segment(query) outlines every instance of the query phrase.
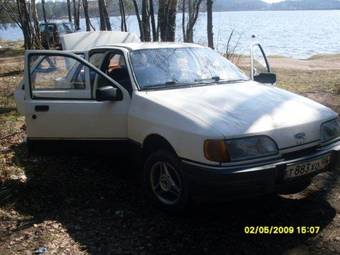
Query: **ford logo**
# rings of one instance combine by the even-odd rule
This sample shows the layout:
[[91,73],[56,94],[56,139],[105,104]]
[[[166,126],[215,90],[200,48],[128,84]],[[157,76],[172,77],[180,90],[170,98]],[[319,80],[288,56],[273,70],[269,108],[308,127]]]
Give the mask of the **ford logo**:
[[296,140],[297,145],[300,145],[304,143],[305,142],[306,134],[304,133],[298,133],[294,135],[294,136]]

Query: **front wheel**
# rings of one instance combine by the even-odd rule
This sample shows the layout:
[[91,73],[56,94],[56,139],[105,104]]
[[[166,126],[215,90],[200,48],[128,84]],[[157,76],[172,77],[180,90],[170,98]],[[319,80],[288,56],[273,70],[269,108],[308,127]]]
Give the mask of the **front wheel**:
[[183,211],[188,204],[189,200],[188,190],[186,182],[181,172],[179,161],[174,154],[166,151],[158,151],[151,154],[145,163],[144,170],[144,183],[147,194],[158,206],[168,211],[176,212]]

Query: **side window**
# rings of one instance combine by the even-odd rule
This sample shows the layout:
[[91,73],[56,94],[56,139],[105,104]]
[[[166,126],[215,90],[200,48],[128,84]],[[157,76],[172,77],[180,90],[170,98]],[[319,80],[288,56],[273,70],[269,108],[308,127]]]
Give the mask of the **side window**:
[[[90,55],[89,62],[93,65],[99,69],[101,69],[102,63],[106,54],[106,52],[104,51],[100,52],[97,52]],[[96,78],[96,72],[92,71],[90,71],[90,82],[92,89],[94,86],[94,85]]]
[[75,98],[86,99],[90,98],[91,93],[89,88],[86,85],[86,80],[85,76],[87,68],[79,61],[69,56],[64,56],[50,55],[40,56],[31,55],[29,60],[30,68],[30,77],[31,93],[33,98]]
[[100,68],[102,64],[103,59],[105,56],[105,52],[97,52],[92,54],[91,53],[89,60],[90,63],[96,67],[100,69]]
[[[119,52],[111,52],[106,55],[106,56],[102,64],[101,70],[114,80],[116,81],[124,87],[130,94],[132,91],[132,86],[131,81],[125,59],[123,53]],[[98,87],[100,87],[103,85],[100,83],[98,83]]]
[[[113,50],[101,50],[103,51],[96,52],[90,55],[89,62],[108,75],[110,77],[121,85],[130,93],[132,93],[132,86],[131,81],[126,63],[125,58],[123,53],[117,50],[111,51]],[[93,88],[96,81],[98,88],[103,87],[108,85],[107,80],[100,76],[99,76],[94,72],[90,72],[90,77],[91,85]]]
[[65,29],[63,24],[59,24],[57,25],[58,29],[58,32],[61,33],[65,33]]

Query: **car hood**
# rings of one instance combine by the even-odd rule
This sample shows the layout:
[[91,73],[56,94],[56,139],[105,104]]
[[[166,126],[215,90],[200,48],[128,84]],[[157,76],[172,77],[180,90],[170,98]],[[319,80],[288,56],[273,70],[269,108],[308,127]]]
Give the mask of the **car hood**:
[[[324,122],[337,116],[337,114],[328,108],[309,99],[281,89],[272,86],[259,84],[255,82],[250,81],[246,82],[176,89],[149,91],[146,97],[159,104],[167,107],[186,115],[191,118],[197,118],[205,122],[212,128],[216,129],[226,138],[231,138],[256,135],[267,135],[273,138],[281,149],[293,147],[303,144],[309,144],[320,141],[320,125]],[[303,138],[296,134],[304,134]]]

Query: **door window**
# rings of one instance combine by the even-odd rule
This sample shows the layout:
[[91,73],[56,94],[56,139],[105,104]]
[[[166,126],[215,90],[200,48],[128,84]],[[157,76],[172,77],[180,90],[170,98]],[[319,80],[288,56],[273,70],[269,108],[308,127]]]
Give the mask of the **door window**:
[[99,81],[101,86],[116,86],[114,82],[106,76],[100,73],[100,72],[97,68],[89,67],[86,61],[78,58],[76,55],[67,53],[56,53],[47,51],[43,53],[37,53],[33,52],[28,54],[28,60],[27,64],[29,84],[29,88],[26,92],[28,96],[34,99],[71,99],[75,100],[90,99],[96,99],[96,86],[91,86],[92,80]]
[[[130,93],[132,92],[132,86],[129,74],[124,55],[120,52],[111,52],[106,56],[101,68],[101,70],[114,80],[118,82],[120,84]],[[98,86],[99,87],[103,86],[104,85],[100,82],[99,81]]]
[[[132,92],[132,85],[125,58],[124,54],[118,50],[100,50],[91,54],[89,58],[89,62],[98,68],[122,86],[131,94]],[[97,77],[97,74],[91,72],[90,75],[91,86],[100,88],[108,85],[101,77]],[[95,81],[97,84],[97,86],[94,86]]]
[[91,94],[88,85],[87,87],[85,77],[87,68],[78,60],[69,56],[55,55],[35,56],[31,56],[29,61],[30,65],[30,78],[32,98],[72,98],[89,99]]
[[268,61],[262,48],[260,44],[255,44],[252,48],[252,77],[256,76],[262,73],[266,73],[270,72],[270,68],[268,62]]

